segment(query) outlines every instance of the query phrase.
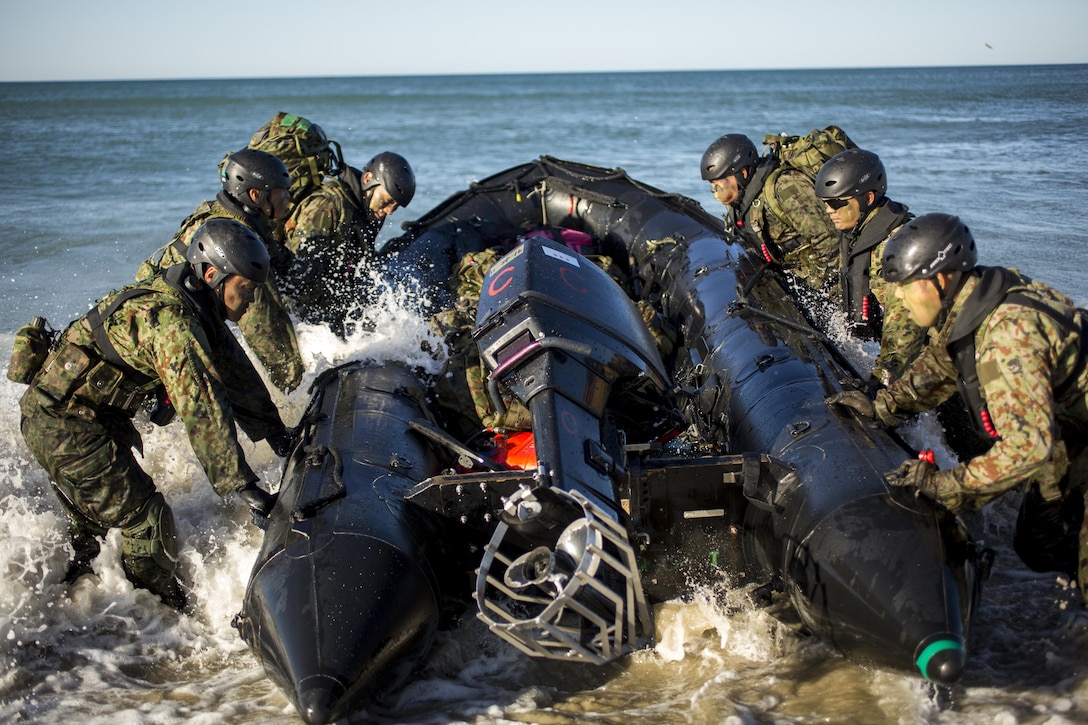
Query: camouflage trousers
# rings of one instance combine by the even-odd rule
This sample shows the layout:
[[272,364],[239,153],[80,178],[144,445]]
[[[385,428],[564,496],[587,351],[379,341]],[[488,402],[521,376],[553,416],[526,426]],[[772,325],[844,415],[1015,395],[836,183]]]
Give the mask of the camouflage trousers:
[[273,385],[280,390],[292,391],[300,384],[304,369],[293,324],[280,295],[271,280],[256,289],[253,301],[237,325],[251,350],[264,366]]
[[32,385],[21,399],[21,431],[30,451],[48,473],[58,498],[69,519],[69,533],[75,554],[67,577],[70,581],[82,571],[89,571],[90,562],[98,555],[100,546],[97,540],[113,528],[121,529],[123,540],[123,569],[133,584],[159,595],[170,606],[183,610],[186,602],[175,578],[177,545],[172,511],[150,477],[138,465],[131,449],[142,449],[142,442],[130,419],[119,413],[101,412],[92,419],[73,416],[44,405]]

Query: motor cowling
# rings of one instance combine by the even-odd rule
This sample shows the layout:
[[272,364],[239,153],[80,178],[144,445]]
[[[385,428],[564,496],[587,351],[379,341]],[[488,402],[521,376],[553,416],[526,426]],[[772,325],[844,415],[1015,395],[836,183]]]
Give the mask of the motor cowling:
[[538,465],[533,484],[506,498],[502,521],[489,543],[477,575],[477,597],[481,618],[498,634],[529,654],[605,662],[652,637],[652,624],[617,487],[624,468],[621,451],[609,426],[609,409],[615,402],[614,391],[637,389],[647,397],[662,394],[666,380],[663,362],[637,308],[617,282],[586,258],[549,239],[537,237],[527,239],[497,262],[484,278],[474,334],[489,378],[489,397],[498,410],[503,406],[500,387],[512,392],[530,411]]

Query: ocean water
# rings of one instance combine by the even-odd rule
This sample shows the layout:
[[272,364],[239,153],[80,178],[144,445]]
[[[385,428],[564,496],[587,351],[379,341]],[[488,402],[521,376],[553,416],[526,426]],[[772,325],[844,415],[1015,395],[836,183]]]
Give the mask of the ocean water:
[[[705,147],[722,133],[802,133],[834,123],[883,159],[889,175],[889,196],[915,210],[959,213],[973,229],[983,264],[1013,265],[1088,304],[1088,66],[194,81],[0,84],[0,146],[7,161],[0,182],[0,366],[5,366],[15,328],[39,313],[61,328],[100,295],[131,280],[139,262],[170,237],[184,217],[218,190],[216,166],[223,154],[244,146],[252,132],[279,110],[307,116],[342,144],[347,162],[360,166],[381,150],[398,151],[411,161],[420,184],[414,202],[387,221],[383,238],[471,182],[543,154],[625,170],[641,181],[695,198],[713,213],[720,209],[695,168]],[[736,604],[728,615],[700,599],[661,607],[657,646],[607,668],[585,669],[529,660],[494,639],[472,620],[441,638],[421,677],[385,708],[354,716],[352,722],[425,723],[887,723],[1088,723],[1088,633],[1064,608],[1077,599],[1063,580],[1026,571],[1009,546],[1016,502],[999,502],[969,519],[974,533],[1000,552],[971,636],[969,670],[961,685],[937,696],[915,677],[857,667],[767,613]],[[182,566],[200,604],[194,618],[179,617],[127,583],[119,567],[120,539],[109,536],[94,576],[70,588],[61,583],[66,559],[63,514],[18,434],[18,400],[23,387],[0,380],[0,722],[207,723],[296,722],[292,706],[268,680],[228,623],[238,609],[260,537],[236,502],[219,500],[207,484],[178,426],[145,429],[146,466],[174,507],[183,544]],[[299,327],[308,380],[331,364],[357,357],[381,359],[414,355],[427,328],[408,299],[382,300],[377,331],[339,343],[320,327]],[[246,450],[265,482],[278,482],[279,462],[262,443]],[[278,400],[289,423],[297,419],[306,402],[306,386]],[[910,434],[928,442],[935,428],[925,420]]]

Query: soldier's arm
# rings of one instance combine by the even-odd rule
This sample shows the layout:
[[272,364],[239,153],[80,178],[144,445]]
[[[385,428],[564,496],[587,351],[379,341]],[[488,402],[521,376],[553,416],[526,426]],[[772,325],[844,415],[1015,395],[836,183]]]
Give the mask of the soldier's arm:
[[283,430],[284,426],[278,410],[257,370],[239,342],[230,331],[224,328],[223,333],[214,345],[211,357],[232,407],[235,421],[252,441],[260,441]]
[[914,413],[928,410],[947,400],[956,390],[957,375],[953,363],[941,346],[931,337],[903,375],[877,394],[874,404],[878,417],[887,420],[899,413]]
[[281,288],[287,296],[301,303],[304,307],[320,304],[324,293],[324,282],[333,271],[336,227],[338,223],[338,215],[334,204],[319,192],[303,200],[293,216],[288,229],[287,247],[294,255]]
[[334,238],[339,217],[336,205],[327,195],[321,192],[315,192],[302,201],[292,215],[290,221],[286,226],[286,248],[296,255],[312,253],[315,248],[319,248]]
[[264,366],[273,385],[279,389],[294,390],[300,384],[304,370],[293,322],[276,287],[271,279],[255,290],[253,301],[238,323],[238,327],[250,348]]
[[197,321],[181,312],[180,306],[165,309],[158,316],[157,325],[141,332],[140,346],[153,360],[154,366],[187,433],[193,450],[216,492],[223,496],[259,479],[246,462],[236,431],[234,415],[227,389],[217,372],[210,353],[211,347]]

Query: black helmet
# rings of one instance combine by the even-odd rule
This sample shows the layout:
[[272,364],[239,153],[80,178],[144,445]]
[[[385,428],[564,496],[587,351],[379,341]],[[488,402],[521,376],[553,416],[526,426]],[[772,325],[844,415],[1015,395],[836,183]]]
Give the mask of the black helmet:
[[842,152],[832,157],[821,167],[814,184],[816,197],[823,199],[836,199],[862,196],[870,191],[875,192],[878,199],[884,196],[887,190],[887,180],[884,166],[877,155],[865,150],[854,148]]
[[213,266],[218,272],[209,283],[214,290],[230,275],[237,275],[262,284],[268,279],[270,259],[266,246],[253,230],[233,219],[215,218],[206,222],[194,233],[185,257],[202,278],[205,264]]
[[415,176],[408,162],[398,154],[386,151],[379,154],[369,161],[363,169],[363,173],[370,172],[373,180],[364,188],[369,189],[379,185],[385,189],[399,206],[406,207],[413,198],[416,187]]
[[932,278],[938,273],[966,272],[974,269],[977,261],[977,250],[971,232],[958,216],[939,213],[930,213],[918,217],[906,223],[886,243],[882,258],[882,276],[887,282],[897,283],[911,280]]
[[702,157],[700,169],[702,180],[712,181],[725,177],[738,174],[741,170],[756,163],[759,157],[758,151],[750,139],[742,134],[726,134],[717,139],[707,148]]
[[255,149],[245,148],[230,155],[225,161],[219,173],[225,192],[246,207],[254,204],[247,193],[251,188],[261,191],[255,205],[260,206],[266,199],[270,190],[278,188],[290,189],[291,179],[288,169],[280,159],[269,153]]

